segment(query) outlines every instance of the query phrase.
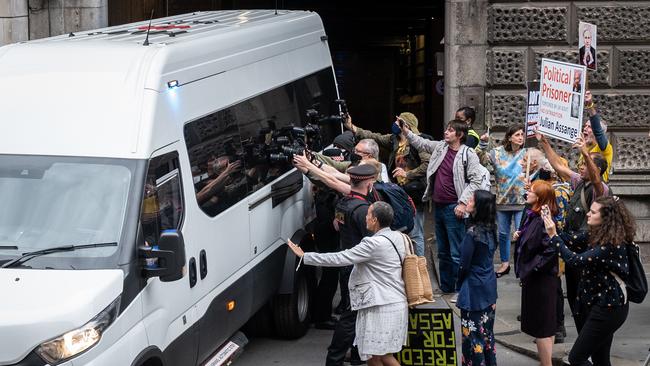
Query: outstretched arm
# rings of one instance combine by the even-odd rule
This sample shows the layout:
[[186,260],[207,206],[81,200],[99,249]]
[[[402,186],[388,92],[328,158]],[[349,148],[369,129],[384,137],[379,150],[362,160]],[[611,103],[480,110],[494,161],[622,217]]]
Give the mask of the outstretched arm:
[[550,145],[546,137],[542,135],[538,132],[535,133],[536,137],[544,151],[549,162],[558,175],[565,181],[570,181],[571,177],[574,173],[573,171],[563,164],[560,157],[554,150]]
[[590,91],[585,91],[585,108],[589,116],[591,128],[597,143],[601,151],[604,151],[609,143],[608,139],[603,128],[601,124],[601,119],[596,109],[593,101],[593,97]]
[[584,158],[584,162],[586,165],[587,171],[589,175],[590,181],[593,185],[595,194],[595,198],[600,197],[604,194],[604,189],[601,178],[600,169],[596,166],[594,161],[591,156],[589,151],[586,146],[583,136],[579,137],[574,146],[579,149]]

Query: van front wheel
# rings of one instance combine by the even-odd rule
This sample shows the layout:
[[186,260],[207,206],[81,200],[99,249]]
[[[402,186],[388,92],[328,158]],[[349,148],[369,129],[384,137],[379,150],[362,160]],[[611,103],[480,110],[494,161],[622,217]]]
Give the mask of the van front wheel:
[[304,271],[300,270],[295,274],[294,281],[294,288],[292,294],[286,294],[276,295],[272,304],[275,329],[278,336],[288,339],[293,339],[301,337],[306,333],[309,327],[310,311],[309,312],[310,296],[310,288],[308,279]]

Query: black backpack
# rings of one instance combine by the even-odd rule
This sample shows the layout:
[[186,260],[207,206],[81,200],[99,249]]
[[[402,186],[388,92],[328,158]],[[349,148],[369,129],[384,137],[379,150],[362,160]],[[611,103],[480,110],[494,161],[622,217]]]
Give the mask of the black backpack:
[[[565,230],[578,231],[586,229],[586,215],[589,210],[594,198],[593,184],[586,184],[590,182],[583,180],[578,183],[568,205],[565,223]],[[608,196],[612,196],[611,188],[608,187],[606,194]]]
[[413,201],[409,195],[398,184],[387,182],[376,182],[373,186],[373,191],[375,200],[389,203],[393,209],[394,213],[393,223],[390,228],[393,230],[400,231],[408,234],[411,232],[414,226],[414,219],[416,211]]
[[643,266],[640,259],[640,247],[634,243],[630,244],[626,244],[626,248],[628,257],[628,263],[629,273],[625,283],[628,300],[635,303],[642,303],[648,291],[648,288],[646,276]]

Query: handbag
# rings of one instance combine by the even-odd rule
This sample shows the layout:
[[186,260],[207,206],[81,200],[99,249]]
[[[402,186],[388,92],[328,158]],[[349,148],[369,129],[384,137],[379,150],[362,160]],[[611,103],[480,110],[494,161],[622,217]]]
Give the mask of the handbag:
[[409,307],[414,307],[421,304],[434,302],[431,282],[427,267],[426,258],[423,256],[418,256],[414,254],[413,244],[411,239],[407,235],[402,234],[404,241],[406,254],[403,261],[395,245],[387,236],[383,236],[390,241],[399,257],[402,265],[402,277],[405,285],[405,289],[407,300]]
[[629,272],[626,281],[623,281],[616,273],[609,271],[615,278],[622,290],[626,299],[635,303],[642,303],[648,291],[646,275],[640,259],[640,249],[638,245],[634,243],[625,245],[628,257],[628,266]]

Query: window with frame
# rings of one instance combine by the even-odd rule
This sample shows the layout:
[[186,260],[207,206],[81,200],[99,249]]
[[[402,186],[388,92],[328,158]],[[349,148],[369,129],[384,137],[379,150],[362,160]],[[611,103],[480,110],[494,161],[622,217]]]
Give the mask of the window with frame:
[[143,234],[148,245],[153,246],[157,245],[161,233],[165,230],[173,229],[178,230],[181,225],[184,209],[178,152],[172,152],[153,158],[150,160],[145,183],[141,214],[141,221],[143,229]]
[[[186,124],[184,130],[197,201],[202,210],[209,216],[214,217],[292,169],[291,153],[284,148],[299,150],[304,138],[301,131],[308,121],[306,115],[307,109],[318,109],[322,117],[338,113],[334,102],[337,98],[332,69],[328,68],[236,104]],[[317,127],[318,143],[314,149],[319,150],[330,144],[334,136],[341,132],[341,126],[334,123],[326,123]]]

